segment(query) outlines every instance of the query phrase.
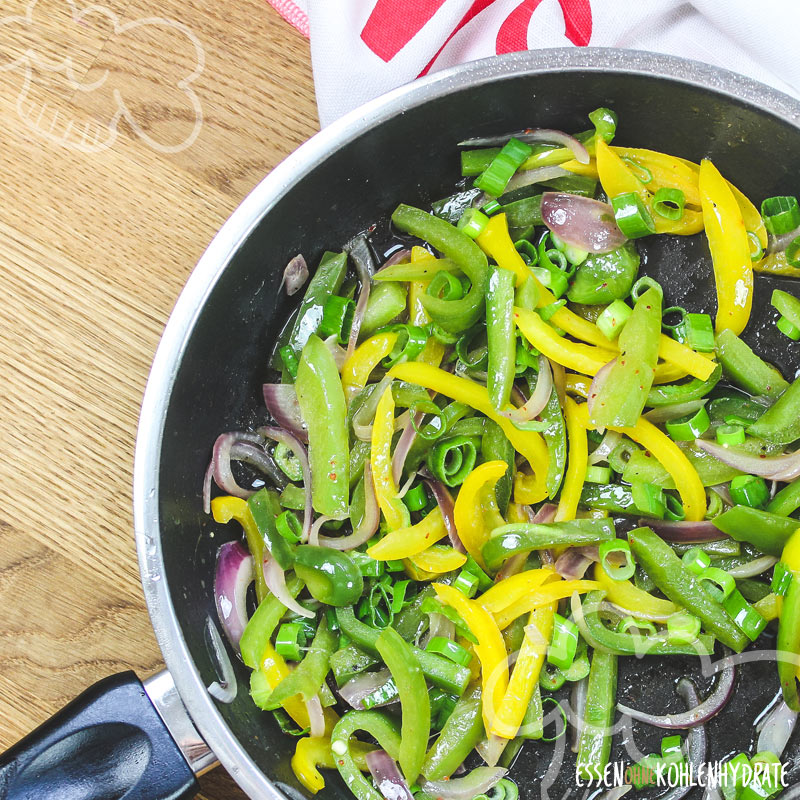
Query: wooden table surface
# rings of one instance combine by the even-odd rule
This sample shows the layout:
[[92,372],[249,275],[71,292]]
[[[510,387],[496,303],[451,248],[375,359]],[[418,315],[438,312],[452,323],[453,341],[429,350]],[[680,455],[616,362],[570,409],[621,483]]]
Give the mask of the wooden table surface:
[[[94,681],[110,673],[131,668],[144,678],[163,667],[141,593],[133,535],[131,496],[133,453],[139,407],[151,360],[167,317],[187,276],[217,229],[260,178],[318,128],[307,42],[262,0],[158,0],[99,0],[88,14],[67,0],[5,0],[0,19],[0,162],[4,188],[0,209],[0,371],[2,399],[0,441],[0,750],[5,749]],[[202,796],[214,800],[245,797],[220,768],[202,778]]]

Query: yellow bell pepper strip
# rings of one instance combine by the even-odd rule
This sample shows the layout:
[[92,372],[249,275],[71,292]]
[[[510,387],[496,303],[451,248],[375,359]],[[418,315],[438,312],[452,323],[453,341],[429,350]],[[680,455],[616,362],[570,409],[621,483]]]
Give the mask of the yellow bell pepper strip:
[[595,375],[601,368],[615,357],[615,353],[610,349],[573,342],[557,334],[553,327],[543,320],[538,313],[515,306],[513,311],[516,325],[527,341],[548,358],[570,369],[584,374]]
[[563,580],[545,584],[535,591],[515,601],[493,615],[499,630],[504,630],[518,617],[556,601],[569,597],[575,592],[582,594],[599,589],[597,581],[582,579],[580,580]]
[[797,278],[800,277],[800,268],[789,265],[786,259],[786,255],[785,251],[779,251],[768,255],[761,261],[754,265],[754,270],[765,274]]
[[506,523],[499,512],[494,494],[496,482],[506,473],[507,465],[504,461],[496,460],[479,465],[466,477],[455,500],[453,516],[459,537],[467,551],[481,567],[485,568],[481,550],[493,528]]
[[434,589],[439,599],[456,610],[478,640],[474,649],[481,665],[482,705],[485,729],[489,730],[508,686],[508,670],[505,645],[501,634],[492,616],[479,603],[472,601],[452,586],[441,584],[434,584]]
[[[672,440],[646,419],[640,418],[634,427],[610,427],[609,430],[617,431],[629,437],[651,453],[670,474],[680,495],[687,521],[699,521],[704,518],[706,511],[706,497],[703,484],[691,462]],[[592,428],[585,403],[576,407],[585,427]]]
[[588,465],[588,447],[587,434],[577,410],[577,405],[571,398],[567,397],[564,404],[565,416],[569,446],[568,463],[557,511],[554,519],[556,522],[567,521],[575,519]]
[[343,388],[348,405],[356,395],[364,389],[371,373],[383,358],[387,356],[392,352],[398,336],[397,332],[382,332],[374,335],[362,343],[344,363],[341,372]]
[[591,384],[591,380],[585,376],[575,373],[566,373],[566,391],[584,399],[588,397],[589,391]]
[[[596,149],[596,160],[599,177],[604,190],[609,198],[628,192],[636,192],[649,207],[651,195],[647,188],[614,150],[603,142],[598,142]],[[670,220],[654,214],[655,233],[672,233],[682,235],[688,235],[700,232],[703,228],[703,217],[701,213],[687,208],[679,220]]]
[[263,537],[260,532],[247,502],[241,498],[230,496],[219,496],[212,499],[211,504],[212,516],[216,522],[224,524],[234,519],[241,525],[244,531],[250,552],[254,559],[255,565],[255,586],[257,599],[259,603],[270,594],[264,578],[263,570],[260,566],[262,562],[265,547]]
[[800,669],[800,527],[790,537],[784,547],[781,556],[781,562],[786,570],[791,574],[791,581],[784,597],[781,609],[776,647],[778,658],[778,673],[785,702],[793,711],[800,711],[800,696],[798,695],[797,674]]
[[[325,788],[325,781],[318,768],[336,769],[336,761],[332,752],[330,738],[326,736],[318,738],[304,737],[298,739],[294,754],[291,760],[291,765],[295,775],[301,784],[309,791],[314,794]],[[350,740],[350,751],[359,770],[369,772],[365,758],[366,754],[375,750],[378,746],[354,740]]]
[[386,521],[389,531],[410,527],[410,518],[408,510],[399,495],[398,488],[393,476],[391,447],[394,430],[394,415],[395,405],[390,384],[378,401],[372,433],[370,460],[377,502]]
[[491,216],[484,230],[475,240],[480,247],[488,256],[492,257],[500,268],[513,272],[516,276],[516,285],[519,286],[531,276],[531,272],[519,253],[514,246],[509,234],[507,220],[504,212]]
[[409,527],[400,528],[391,532],[367,550],[367,555],[376,560],[391,560],[407,558],[423,551],[448,534],[441,511],[438,506],[416,524]]
[[[430,281],[419,280],[410,282],[408,295],[409,309],[409,323],[416,326],[425,326],[430,322],[430,318],[424,306],[422,299]],[[440,364],[445,352],[445,346],[435,338],[430,336],[422,352],[417,356],[416,361],[432,364],[436,366]],[[414,246],[411,251],[410,263],[418,263],[427,261],[439,262],[428,250],[420,246]]]
[[703,216],[714,268],[718,306],[715,327],[716,334],[727,328],[737,335],[745,328],[750,316],[753,293],[753,271],[748,237],[740,209],[727,183],[710,160],[705,159],[700,163],[699,186],[702,199]]
[[[267,642],[263,651],[259,668],[251,676],[251,682],[260,680],[267,684],[268,688],[272,691],[291,673],[282,655],[278,654],[271,642]],[[281,705],[290,717],[303,729],[308,728],[310,724],[307,708],[299,695],[294,695],[284,701]]]
[[653,180],[646,184],[647,190],[653,193],[662,188],[675,188],[681,190],[684,194],[686,204],[700,209],[701,203],[700,194],[698,188],[697,173],[682,159],[660,152],[639,148],[631,148],[612,146],[611,149],[622,159],[629,159],[650,172]]
[[526,431],[517,429],[510,420],[502,416],[492,407],[486,388],[468,379],[448,373],[432,365],[408,362],[394,366],[388,373],[392,377],[425,387],[471,407],[496,422],[501,428],[516,451],[523,455],[529,463],[535,476],[528,502],[539,502],[548,496],[545,480],[547,471],[548,459],[547,449],[541,436],[534,431]]
[[500,581],[488,589],[476,599],[486,610],[493,614],[512,604],[533,591],[550,579],[557,579],[558,575],[550,568],[538,568],[524,571]]
[[596,162],[593,158],[588,164],[584,164],[574,159],[559,165],[564,169],[577,175],[599,179]]
[[680,610],[678,606],[666,599],[658,598],[634,585],[630,580],[614,580],[606,572],[599,563],[594,566],[594,578],[606,594],[606,599],[622,608],[629,610],[633,615],[642,614],[655,619],[660,618],[665,619]]
[[497,708],[489,733],[508,739],[516,736],[538,681],[552,634],[556,604],[552,603],[531,612],[520,649],[503,699]]
[[407,561],[411,562],[417,569],[430,576],[434,577],[459,568],[466,563],[466,556],[453,548],[445,545],[432,545],[423,551],[408,557]]

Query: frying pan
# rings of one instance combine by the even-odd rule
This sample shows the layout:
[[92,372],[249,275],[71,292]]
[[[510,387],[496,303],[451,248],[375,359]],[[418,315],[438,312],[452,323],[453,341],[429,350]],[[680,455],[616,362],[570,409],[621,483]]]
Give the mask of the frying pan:
[[[800,176],[800,104],[770,88],[729,72],[675,58],[622,50],[558,49],[520,53],[461,66],[389,93],[322,131],[282,163],[250,194],[218,233],[192,274],[175,307],[157,352],[143,403],[137,443],[134,488],[135,529],[144,593],[168,670],[142,684],[131,674],[116,675],[96,685],[0,758],[0,800],[112,798],[147,799],[189,797],[197,790],[193,774],[221,762],[252,798],[304,797],[288,763],[295,743],[249,700],[247,670],[235,661],[239,692],[231,704],[217,703],[205,688],[219,676],[203,630],[214,609],[212,590],[216,549],[236,531],[216,525],[201,512],[201,485],[212,442],[220,432],[260,424],[267,418],[260,399],[272,343],[288,316],[291,306],[278,290],[283,265],[299,251],[314,265],[325,249],[335,249],[354,234],[377,223],[376,241],[389,239],[387,216],[399,201],[421,205],[450,193],[459,173],[456,142],[469,136],[508,131],[535,125],[572,131],[586,128],[586,112],[601,105],[614,108],[621,118],[617,142],[671,152],[697,161],[706,155],[751,198],[797,193]],[[642,246],[644,269],[666,287],[666,302],[713,312],[713,287],[708,250],[702,237],[655,237]],[[774,662],[756,661],[740,668],[733,700],[709,726],[711,761],[752,746],[755,719],[778,691]],[[692,674],[702,696],[714,681],[689,660],[624,659],[619,698],[655,712],[680,710],[674,680]],[[512,769],[524,797],[582,798],[569,757],[553,782],[545,776],[554,750],[550,744],[528,743]],[[791,376],[800,368],[800,349],[776,332],[768,298],[775,285],[793,291],[792,281],[758,278],[752,319],[745,338]],[[641,753],[656,750],[661,733],[638,725],[632,735]],[[351,797],[334,773],[320,798]],[[785,756],[794,764],[799,744],[793,739]],[[612,759],[624,757],[618,735]],[[791,768],[790,780],[800,779],[800,767]]]

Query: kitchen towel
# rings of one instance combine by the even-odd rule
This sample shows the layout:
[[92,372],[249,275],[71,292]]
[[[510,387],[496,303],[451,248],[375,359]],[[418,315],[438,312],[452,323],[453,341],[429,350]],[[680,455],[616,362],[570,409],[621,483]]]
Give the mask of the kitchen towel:
[[593,46],[631,48],[686,57],[739,72],[800,98],[800,47],[796,36],[800,26],[800,0],[569,0],[268,0],[284,17],[310,39],[317,100],[322,126],[375,96],[431,72],[466,61],[519,50],[563,46]]

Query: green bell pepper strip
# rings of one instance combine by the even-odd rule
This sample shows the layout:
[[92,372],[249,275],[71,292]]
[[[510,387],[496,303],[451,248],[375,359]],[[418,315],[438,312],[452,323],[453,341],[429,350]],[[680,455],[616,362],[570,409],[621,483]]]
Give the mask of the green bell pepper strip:
[[331,606],[352,606],[361,596],[364,588],[362,575],[358,566],[346,553],[324,547],[309,545],[299,545],[295,551],[295,572],[305,583],[312,596],[321,602]]
[[[268,594],[259,604],[256,610],[247,623],[240,639],[240,650],[244,663],[252,669],[259,669],[262,655],[276,628],[286,612],[286,608],[273,594]],[[304,586],[303,580],[294,575],[286,575],[286,590],[292,598],[296,597]]]
[[404,284],[393,282],[383,282],[374,284],[371,290],[358,337],[362,339],[367,337],[396,318],[406,309],[407,301],[407,291]]
[[512,271],[493,266],[489,272],[486,299],[486,326],[488,349],[487,385],[490,401],[496,410],[502,410],[508,405],[515,372],[515,359],[516,351],[513,313],[516,275]]
[[800,712],[800,698],[797,685],[798,659],[800,655],[800,532],[796,531],[787,542],[781,554],[781,562],[786,570],[791,574],[791,581],[784,597],[780,615],[776,648],[778,656],[778,672],[784,699],[792,710]]
[[[534,688],[532,696],[524,715],[517,738],[524,740],[531,739],[542,739],[544,732],[544,717],[542,697],[539,683],[537,682]],[[588,658],[587,660],[587,675],[588,673]]]
[[707,380],[703,381],[696,377],[684,383],[678,384],[667,384],[652,386],[648,394],[645,405],[651,407],[659,407],[696,400],[703,398],[714,388],[721,378],[723,369],[718,365]]
[[295,384],[302,416],[307,426],[312,484],[313,507],[319,513],[340,519],[347,518],[349,505],[349,440],[346,421],[347,415],[345,397],[336,363],[329,349],[318,336],[311,334],[302,352]]
[[[635,450],[631,454],[621,474],[622,479],[627,483],[640,482],[652,483],[666,489],[676,489],[674,479],[653,455],[643,450]],[[726,483],[742,473],[696,447],[691,443],[679,442],[678,445],[695,469],[704,487]],[[755,441],[751,440],[743,446],[749,451],[757,449]]]
[[299,358],[310,336],[316,332],[322,319],[325,301],[333,294],[337,293],[343,281],[347,267],[347,257],[345,253],[325,252],[316,271],[309,282],[287,342],[293,353]]
[[[424,674],[431,682],[450,693],[461,695],[466,688],[470,678],[470,670],[460,666],[440,656],[412,647],[412,651],[418,660]],[[337,608],[337,619],[343,633],[349,637],[355,645],[369,652],[378,653],[377,642],[381,632],[357,620],[351,607]]]
[[394,721],[379,711],[348,711],[334,727],[331,734],[331,751],[338,770],[346,785],[358,800],[384,800],[382,796],[360,772],[350,749],[350,739],[356,731],[362,730],[376,739],[382,749],[392,758],[396,760],[399,754],[401,742],[401,736]]
[[700,634],[695,642],[682,644],[668,642],[665,634],[653,636],[638,636],[628,633],[610,629],[603,622],[600,616],[602,602],[606,594],[605,591],[597,590],[588,593],[583,602],[583,616],[589,636],[589,642],[595,649],[623,656],[663,655],[712,655],[714,650],[714,637],[707,634]]
[[350,680],[376,664],[380,663],[380,659],[371,653],[367,652],[351,643],[337,649],[330,657],[330,666],[337,684],[340,688]]
[[381,269],[373,276],[375,281],[397,281],[401,282],[422,281],[429,281],[440,271],[454,272],[458,269],[456,265],[447,259],[438,259],[432,258],[427,260],[394,264]]
[[627,322],[619,335],[620,354],[616,359],[595,399],[590,416],[592,423],[597,427],[634,427],[642,412],[651,388],[657,362],[661,331],[661,295],[654,287],[640,295]]
[[501,515],[505,515],[510,498],[513,484],[513,477],[515,473],[515,461],[516,451],[499,425],[492,420],[486,419],[484,431],[481,442],[481,452],[484,461],[502,460],[508,464],[508,471],[496,482],[495,491],[497,502]]
[[546,406],[540,416],[546,426],[541,433],[545,441],[549,456],[547,473],[545,479],[548,495],[551,499],[556,497],[561,486],[566,466],[567,450],[566,425],[557,392],[553,390]]
[[800,480],[797,480],[787,485],[774,496],[766,508],[768,512],[783,516],[788,516],[800,508]]
[[337,645],[338,636],[328,628],[326,618],[322,617],[313,640],[302,661],[273,690],[264,708],[271,710],[279,707],[287,700],[297,694],[306,702],[319,693],[329,670],[329,660]]
[[488,262],[486,256],[477,244],[463,232],[447,222],[420,209],[400,204],[392,214],[392,222],[401,231],[418,237],[428,242],[459,267],[471,281],[471,287],[466,296],[458,300],[448,301],[425,294],[421,298],[422,303],[433,321],[449,333],[459,333],[471,327],[483,316],[488,269]]
[[771,407],[764,412],[761,417],[747,428],[747,433],[760,438],[770,443],[786,445],[800,438],[800,377],[790,385]]
[[671,546],[675,553],[682,556],[691,549],[700,547],[712,560],[731,557],[739,557],[741,554],[741,545],[738,541],[727,538],[723,538],[718,540],[704,541],[701,546],[694,543],[671,543]]
[[386,628],[380,634],[376,642],[378,653],[386,664],[397,687],[401,705],[401,739],[398,754],[398,760],[404,775],[409,783],[413,783],[419,775],[426,755],[426,747],[430,732],[430,701],[427,687],[421,667],[411,645],[407,644],[393,628]]
[[607,253],[589,255],[578,267],[567,294],[569,302],[591,305],[606,305],[617,299],[622,299],[628,296],[638,273],[640,258],[634,243],[629,241],[620,247]]
[[733,384],[753,395],[763,395],[775,398],[788,388],[788,383],[784,380],[779,371],[756,355],[749,346],[729,329],[725,329],[716,336],[716,351],[724,372]]
[[481,700],[481,688],[479,682],[467,690],[457,702],[437,739],[433,742],[422,766],[421,772],[430,781],[442,780],[450,776],[468,756],[484,735]]
[[583,728],[580,737],[576,768],[579,775],[585,779],[601,779],[609,759],[611,743],[611,726],[616,706],[617,674],[617,656],[609,653],[604,653],[596,650],[593,654],[589,675]]
[[605,485],[599,484],[587,483],[582,487],[580,504],[588,508],[608,511],[616,514],[629,513],[636,513],[630,488],[619,484],[609,484]]
[[609,519],[580,519],[575,521],[542,524],[532,523],[512,523],[495,528],[489,540],[484,544],[481,552],[487,567],[491,570],[497,569],[503,561],[515,554],[564,545],[576,546],[593,544],[614,539],[615,531],[613,522]]
[[800,525],[798,520],[747,506],[738,505],[727,510],[713,519],[714,525],[724,533],[739,541],[750,543],[764,553],[779,556],[788,539]]
[[359,440],[355,440],[350,448],[349,457],[349,487],[352,491],[358,483],[363,478],[364,472],[364,464],[369,458],[371,450],[371,442]]
[[694,574],[686,568],[670,546],[649,528],[637,528],[627,535],[636,559],[644,568],[662,593],[668,598],[699,618],[707,631],[736,652],[740,652],[749,641],[747,637],[726,612],[722,604],[710,597]]
[[534,226],[540,226],[544,224],[541,215],[541,193],[508,203],[501,206],[501,212],[505,213],[509,229],[527,229]]
[[723,422],[736,416],[738,424],[748,425],[761,417],[767,408],[773,401],[769,398],[752,399],[737,393],[733,395],[725,395],[711,400],[706,407],[711,422]]
[[[292,566],[294,558],[291,546],[278,531],[276,525],[276,519],[282,512],[278,493],[263,487],[250,497],[247,502],[256,525],[263,538],[262,550],[266,549],[284,571]],[[263,578],[263,570],[256,569],[256,577],[261,570]],[[256,564],[261,564],[259,559]]]

